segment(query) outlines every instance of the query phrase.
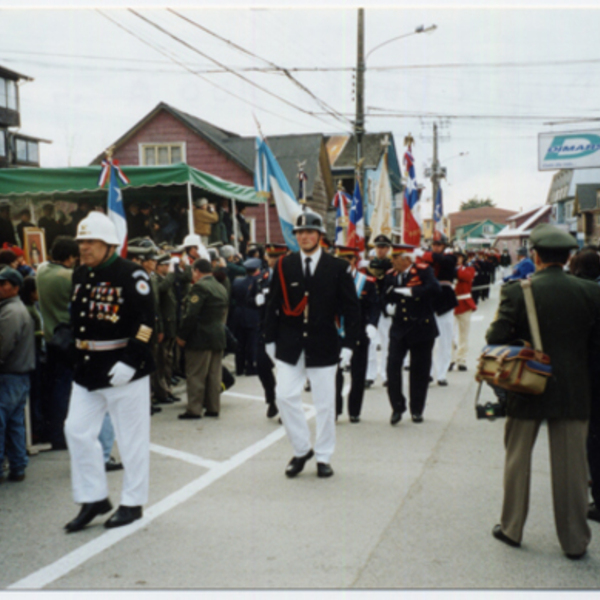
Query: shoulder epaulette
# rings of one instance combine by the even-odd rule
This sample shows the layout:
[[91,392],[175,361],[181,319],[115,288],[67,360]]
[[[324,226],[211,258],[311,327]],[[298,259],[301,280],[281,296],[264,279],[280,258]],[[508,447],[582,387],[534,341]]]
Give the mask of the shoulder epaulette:
[[417,262],[418,263],[415,263],[416,268],[424,270],[430,268],[430,265],[429,265],[425,263],[421,263]]
[[377,281],[376,277],[370,276],[371,275],[366,275],[367,281],[371,282],[372,283],[376,283]]

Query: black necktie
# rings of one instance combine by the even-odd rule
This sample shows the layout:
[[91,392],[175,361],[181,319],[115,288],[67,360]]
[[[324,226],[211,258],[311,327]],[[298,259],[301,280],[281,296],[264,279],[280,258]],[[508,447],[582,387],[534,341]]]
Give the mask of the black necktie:
[[312,259],[310,257],[306,257],[305,260],[305,269],[304,273],[305,279],[305,285],[306,289],[308,289],[310,285],[311,277],[310,264]]

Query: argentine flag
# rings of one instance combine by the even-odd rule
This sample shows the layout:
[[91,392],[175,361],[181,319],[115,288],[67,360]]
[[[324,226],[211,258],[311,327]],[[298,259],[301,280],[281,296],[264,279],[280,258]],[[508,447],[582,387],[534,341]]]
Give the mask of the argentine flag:
[[129,184],[130,180],[122,171],[117,160],[106,159],[102,162],[98,185],[103,188],[108,180],[109,185],[108,192],[108,216],[115,226],[119,243],[117,252],[120,256],[125,257],[127,253],[127,224],[121,189],[118,183],[119,179],[125,184]]
[[297,218],[302,211],[301,207],[297,201],[289,183],[271,151],[264,140],[256,137],[256,151],[254,180],[256,192],[266,194],[271,191],[274,197],[277,211],[284,239],[289,249],[293,251],[300,250],[292,230]]

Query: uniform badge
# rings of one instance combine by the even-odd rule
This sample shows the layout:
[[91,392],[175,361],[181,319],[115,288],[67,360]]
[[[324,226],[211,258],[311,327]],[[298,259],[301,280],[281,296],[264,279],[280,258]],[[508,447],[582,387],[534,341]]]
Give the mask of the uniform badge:
[[150,288],[149,284],[145,281],[141,279],[136,283],[136,289],[140,294],[145,295],[149,294],[150,290]]
[[132,273],[132,277],[135,279],[140,278],[144,279],[147,281],[151,280],[150,279],[146,271],[140,269]]
[[97,320],[103,320],[105,316],[104,313],[100,312],[96,315]]
[[193,303],[197,303],[199,301],[199,297],[197,295],[193,295],[190,299],[190,302]]

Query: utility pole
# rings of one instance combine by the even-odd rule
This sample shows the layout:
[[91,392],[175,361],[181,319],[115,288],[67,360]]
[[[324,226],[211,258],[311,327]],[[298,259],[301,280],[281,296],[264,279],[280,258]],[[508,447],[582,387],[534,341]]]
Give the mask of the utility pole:
[[360,182],[361,167],[363,155],[362,148],[363,136],[365,131],[364,126],[364,76],[366,69],[364,51],[364,8],[358,8],[357,52],[356,83],[356,116],[354,126],[354,133],[356,145],[356,176]]
[[435,212],[436,200],[439,187],[439,181],[446,177],[447,169],[439,164],[438,153],[438,127],[436,121],[433,124],[433,159],[431,168],[427,168],[425,171],[425,177],[429,177],[432,184],[432,211],[431,215],[432,223],[432,236],[434,232],[435,222]]

